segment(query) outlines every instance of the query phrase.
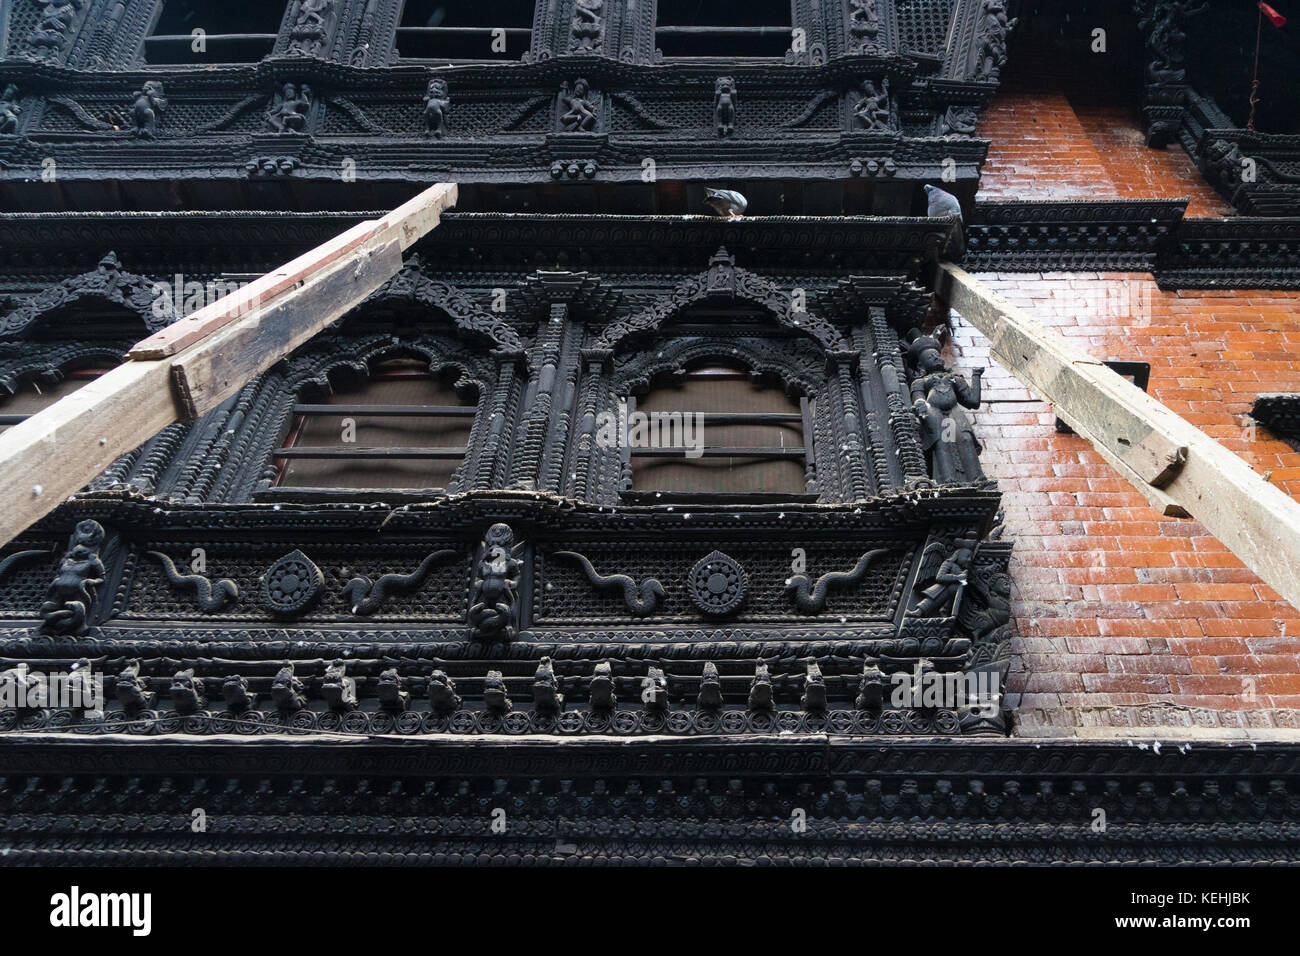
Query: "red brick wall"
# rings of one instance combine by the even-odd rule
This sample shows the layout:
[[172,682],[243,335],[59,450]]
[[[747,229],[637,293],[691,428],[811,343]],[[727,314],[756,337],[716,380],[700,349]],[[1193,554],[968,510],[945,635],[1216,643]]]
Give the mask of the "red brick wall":
[[[1019,635],[1011,689],[1018,694],[1020,734],[1116,734],[1116,727],[1187,726],[1222,735],[1224,728],[1300,726],[1300,668],[1300,614],[1264,584],[1198,522],[1161,516],[1080,437],[1056,434],[1052,412],[988,359],[987,341],[954,313],[950,358],[963,370],[986,364],[987,404],[976,416],[988,472],[999,480],[1005,498],[1007,535],[1015,541],[1013,599]],[[1300,456],[1246,416],[1257,393],[1300,390],[1300,293],[1252,291],[1160,292],[1149,275],[1113,273],[983,275],[984,281],[1100,358],[1147,361],[1152,367],[1150,390],[1158,399],[1234,451],[1285,491],[1300,497]],[[1188,216],[1219,216],[1230,212],[1177,145],[1160,152],[1144,147],[1135,109],[1086,103],[1057,90],[1033,93],[1013,79],[983,119],[979,134],[994,141],[977,199],[1191,198]]]
[[[976,417],[987,469],[1004,491],[1007,535],[1015,541],[1013,598],[1021,643],[1012,690],[1021,692],[1022,725],[1026,733],[1079,724],[1098,708],[1127,708],[1152,702],[1241,711],[1300,707],[1300,615],[1195,521],[1162,517],[1080,437],[1056,433],[1053,413],[989,358],[987,341],[955,313],[951,358],[963,370],[987,365],[987,404]],[[1300,496],[1300,455],[1245,415],[1258,392],[1300,390],[1300,292],[1160,292],[1147,274],[1074,273],[1049,275],[981,275],[993,288],[1101,358],[1142,360],[1152,364],[1150,393],[1239,455],[1289,493]]]

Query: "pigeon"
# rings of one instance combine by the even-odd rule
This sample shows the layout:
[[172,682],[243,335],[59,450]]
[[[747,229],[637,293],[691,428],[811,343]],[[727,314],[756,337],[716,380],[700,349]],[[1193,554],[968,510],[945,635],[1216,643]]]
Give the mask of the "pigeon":
[[964,253],[963,217],[959,200],[953,195],[933,185],[924,184],[928,202],[927,215],[931,217],[957,217],[958,227],[949,243],[947,250],[953,259],[959,261]]
[[706,195],[705,204],[709,206],[720,216],[724,215],[730,218],[739,218],[747,208],[747,200],[744,195],[736,191],[706,187]]

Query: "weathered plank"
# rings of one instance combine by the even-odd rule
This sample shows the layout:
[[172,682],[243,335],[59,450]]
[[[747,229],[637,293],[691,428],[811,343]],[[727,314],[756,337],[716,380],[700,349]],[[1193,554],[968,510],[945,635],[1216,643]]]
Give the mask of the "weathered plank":
[[401,269],[401,252],[438,224],[440,214],[457,200],[455,184],[437,184],[383,217],[357,225],[225,298],[137,344],[127,362],[0,435],[0,497],[7,505],[0,513],[0,543],[6,542],[86,485],[101,470],[170,424],[202,415],[356,305]]
[[1058,414],[1080,435],[1088,440],[1164,513],[1193,516],[1288,601],[1300,609],[1300,504],[1265,480],[1241,459],[1140,389],[958,267],[944,262],[936,271],[935,293],[989,339],[995,359],[1042,399],[1055,405]]
[[168,364],[126,362],[0,435],[0,496],[6,504],[0,511],[0,542],[9,540],[77,491],[116,459],[176,420],[178,412],[172,400]]
[[333,262],[363,248],[383,247],[395,241],[403,251],[437,225],[442,212],[454,204],[457,197],[456,184],[435,184],[383,217],[358,223],[344,232],[217,301],[174,323],[136,344],[128,355],[134,360],[152,360],[168,357],[202,338],[269,304]]

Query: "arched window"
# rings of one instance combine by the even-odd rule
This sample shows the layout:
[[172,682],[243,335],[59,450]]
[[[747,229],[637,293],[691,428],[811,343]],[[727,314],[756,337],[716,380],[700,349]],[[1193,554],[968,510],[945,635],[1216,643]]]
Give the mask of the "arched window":
[[445,490],[464,459],[479,397],[459,394],[453,386],[457,376],[453,368],[432,372],[427,361],[404,358],[377,363],[368,380],[335,388],[328,395],[303,395],[294,407],[290,427],[282,447],[275,449],[276,486],[302,488]]
[[705,0],[657,0],[656,45],[666,58],[683,57],[783,57],[790,46],[792,37],[791,0],[749,0],[742,4],[725,6]]
[[711,363],[676,378],[657,379],[646,394],[626,398],[623,454],[630,468],[632,487],[628,497],[715,496],[733,500],[738,496],[784,500],[807,497],[807,471],[812,452],[809,400],[790,398],[780,386],[740,368]]
[[79,389],[108,370],[101,368],[87,368],[65,372],[64,377],[56,383],[46,384],[33,380],[24,381],[11,396],[0,395],[0,433],[5,431],[51,405],[61,398]]
[[397,33],[397,44],[400,58],[451,61],[500,60],[518,60],[530,48],[534,11],[534,0],[495,0],[491,3],[472,2],[468,0],[405,0]]

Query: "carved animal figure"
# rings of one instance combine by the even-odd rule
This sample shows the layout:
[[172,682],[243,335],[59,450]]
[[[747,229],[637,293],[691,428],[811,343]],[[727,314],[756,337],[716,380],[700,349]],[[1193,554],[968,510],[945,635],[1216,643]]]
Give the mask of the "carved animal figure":
[[863,554],[859,559],[852,570],[845,572],[829,572],[823,575],[813,584],[807,574],[796,574],[787,579],[785,589],[792,597],[799,610],[805,613],[814,614],[824,610],[826,598],[831,587],[844,586],[856,583],[861,579],[870,563],[879,556],[886,553],[888,549],[876,549]]
[[355,709],[357,705],[356,680],[346,675],[346,662],[334,661],[327,666],[322,685],[322,696],[330,708],[337,711],[349,711]]
[[714,106],[716,131],[718,136],[725,138],[733,134],[736,120],[737,96],[736,84],[734,78],[727,76],[717,78],[715,85],[715,102]]
[[449,713],[460,708],[462,701],[461,697],[457,694],[454,680],[441,670],[434,670],[429,677],[427,687],[427,694],[433,709],[436,713],[443,714]]
[[428,84],[424,98],[424,111],[423,115],[426,133],[440,139],[446,133],[450,104],[448,86],[444,78],[431,78]]
[[553,713],[563,709],[564,696],[559,692],[559,685],[554,673],[551,657],[542,657],[536,670],[532,687],[534,704],[535,708],[541,713]]
[[238,587],[234,581],[227,578],[219,579],[214,583],[204,576],[197,574],[182,575],[170,557],[164,553],[155,551],[144,552],[160,562],[169,581],[173,586],[194,589],[196,593],[196,599],[201,609],[206,612],[214,612],[220,610],[228,604],[237,602],[239,597]]
[[751,685],[748,697],[748,709],[755,711],[766,711],[771,709],[773,705],[773,689],[767,665],[760,661],[756,666],[755,675]]
[[78,523],[72,536],[69,549],[60,563],[40,611],[46,633],[70,635],[82,635],[88,630],[88,617],[97,589],[104,581],[105,569],[99,553],[105,538],[104,528],[93,520],[87,519]]
[[623,574],[601,575],[595,569],[590,560],[580,553],[568,551],[555,552],[555,557],[563,557],[574,561],[580,565],[591,584],[599,590],[621,590],[624,603],[627,609],[632,615],[640,617],[655,613],[666,594],[664,587],[657,579],[650,577],[643,579],[639,586],[634,578]]
[[404,689],[404,682],[398,671],[394,666],[381,672],[377,686],[377,697],[382,708],[388,711],[399,712],[408,709],[411,697],[410,693]]
[[145,82],[140,90],[135,91],[133,95],[132,119],[134,128],[134,133],[137,137],[150,139],[155,138],[162,115],[167,105],[167,101],[163,96],[163,90],[161,81],[151,80]]
[[149,708],[155,699],[155,695],[148,691],[146,683],[140,678],[140,660],[132,659],[127,661],[115,682],[115,692],[119,701],[129,713]]
[[303,682],[295,676],[292,663],[283,667],[275,676],[272,686],[272,696],[278,708],[284,711],[297,711],[306,705]]
[[180,714],[191,714],[203,708],[205,703],[204,688],[201,679],[196,679],[193,668],[177,671],[173,677],[169,692],[175,709]]
[[224,680],[222,687],[222,693],[228,710],[233,713],[241,713],[254,707],[256,702],[256,694],[250,694],[247,679],[241,675],[231,675]]
[[512,554],[513,532],[507,525],[499,523],[491,526],[486,534],[475,563],[476,576],[471,588],[471,604],[468,616],[471,633],[478,639],[500,638],[510,640],[514,639],[517,618],[518,578],[521,562]]
[[603,661],[596,664],[590,684],[590,698],[592,708],[606,710],[614,708],[617,702],[611,664],[607,661]]
[[807,671],[804,681],[804,691],[800,701],[802,706],[806,711],[816,712],[825,710],[827,702],[827,692],[825,683],[817,662],[808,662]]
[[391,574],[382,575],[376,583],[364,575],[352,578],[343,589],[343,594],[352,607],[352,613],[359,615],[369,615],[378,610],[390,592],[404,592],[418,588],[423,582],[431,568],[440,561],[454,557],[459,553],[455,550],[445,549],[433,552],[423,559],[414,571],[407,575]]

